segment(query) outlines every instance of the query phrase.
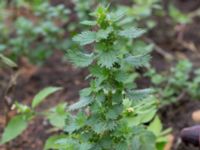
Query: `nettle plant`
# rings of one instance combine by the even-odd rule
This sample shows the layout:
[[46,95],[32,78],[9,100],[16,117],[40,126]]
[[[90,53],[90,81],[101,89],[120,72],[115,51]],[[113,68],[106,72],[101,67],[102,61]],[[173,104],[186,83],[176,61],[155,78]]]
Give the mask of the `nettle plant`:
[[179,60],[177,64],[169,70],[170,71],[158,73],[154,68],[150,67],[149,68],[146,74],[147,77],[151,77],[150,78],[152,85],[153,83],[154,89],[156,89],[160,99],[162,99],[160,107],[161,106],[168,104],[173,103],[185,98],[186,96],[191,98],[192,99],[196,99],[200,98],[199,92],[198,92],[200,88],[200,79],[199,77],[200,73],[199,69],[196,69],[193,73],[192,68],[193,66],[191,62],[187,60]]
[[[1,32],[0,45],[0,51],[6,53],[11,59],[17,60],[21,56],[25,56],[29,58],[32,62],[37,63],[41,63],[46,58],[51,55],[54,49],[62,49],[64,44],[63,38],[64,36],[64,30],[61,25],[65,23],[69,20],[68,19],[69,10],[64,7],[64,5],[51,6],[49,2],[45,1],[46,2],[40,2],[40,5],[35,5],[31,7],[29,2],[23,3],[18,6],[17,4],[16,8],[19,12],[22,8],[26,10],[27,15],[23,15],[15,16],[15,20],[9,20],[13,23],[11,25],[7,25],[5,20],[11,19],[10,16],[15,15],[14,12],[5,17],[0,25]],[[4,12],[4,7],[3,10]]]
[[81,150],[133,150],[162,150],[166,142],[165,136],[168,131],[163,132],[161,123],[159,119],[156,115],[158,102],[152,94],[152,89],[143,89],[137,90],[134,82],[136,69],[148,63],[150,58],[149,51],[142,51],[139,55],[134,55],[133,49],[127,49],[126,42],[135,43],[132,41],[145,33],[145,30],[138,28],[134,26],[130,27],[123,27],[121,24],[126,18],[125,14],[118,14],[114,12],[109,12],[108,7],[99,6],[94,13],[91,14],[97,19],[94,21],[87,20],[87,25],[92,26],[93,31],[84,31],[80,34],[76,35],[73,40],[83,46],[90,44],[94,48],[92,52],[85,50],[69,50],[67,56],[69,60],[78,67],[88,67],[90,73],[86,79],[90,79],[90,86],[80,91],[80,101],[69,106],[68,110],[73,112],[66,120],[66,126],[63,134],[53,136],[48,139],[45,145],[45,149]]

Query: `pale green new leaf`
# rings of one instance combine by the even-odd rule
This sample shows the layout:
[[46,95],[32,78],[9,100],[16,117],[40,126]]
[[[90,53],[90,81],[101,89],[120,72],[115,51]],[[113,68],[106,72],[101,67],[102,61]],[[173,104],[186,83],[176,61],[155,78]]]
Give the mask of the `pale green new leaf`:
[[37,94],[34,98],[32,102],[32,107],[34,108],[40,104],[43,100],[51,94],[52,94],[62,89],[63,88],[57,87],[48,87],[44,89]]
[[152,123],[148,126],[148,130],[152,132],[153,133],[155,134],[153,135],[159,136],[161,134],[163,126],[162,128],[162,124],[158,116],[156,116],[154,120],[152,121],[154,122],[150,122]]
[[119,7],[118,9],[110,14],[111,20],[115,21],[119,21],[121,19],[127,14],[128,11],[129,10],[124,7]]
[[149,64],[149,62],[151,58],[148,54],[147,55],[143,55],[133,56],[129,56],[124,59],[125,62],[129,64],[134,66],[135,67],[140,67],[145,66],[148,62]]
[[89,54],[83,53],[79,51],[75,51],[69,50],[67,53],[67,57],[69,60],[71,62],[77,66],[78,67],[86,67],[92,63],[94,59],[94,55],[93,53]]
[[17,67],[17,66],[13,61],[1,54],[0,55],[0,60],[5,64],[8,66],[14,68],[12,67]]
[[73,39],[73,41],[80,43],[80,45],[86,45],[92,43],[96,40],[96,33],[91,31],[85,31],[80,34],[76,35]]
[[28,122],[24,117],[24,115],[20,115],[13,117],[9,122],[3,133],[2,138],[0,144],[4,144],[4,143],[8,142],[13,139],[20,135],[23,131],[27,128]]
[[117,63],[118,58],[117,60],[117,53],[114,51],[109,51],[107,52],[102,52],[99,54],[99,58],[98,62],[102,67],[111,68],[116,61]]
[[132,27],[131,28],[125,29],[119,33],[120,36],[124,36],[123,37],[132,39],[133,38],[137,38],[144,34],[146,31],[146,30],[138,28]]
[[96,40],[98,41],[102,39],[106,39],[108,36],[113,30],[113,28],[109,27],[111,28],[108,28],[104,30],[103,29],[99,30],[96,34]]
[[183,13],[179,10],[173,5],[170,5],[169,8],[169,14],[171,18],[172,16],[173,21],[178,22],[176,23],[186,24],[190,22],[191,20],[191,18],[185,14]]
[[82,99],[81,97],[79,101],[75,103],[70,106],[69,105],[69,110],[71,110],[71,111],[79,109],[85,107],[90,104],[93,100],[91,97],[82,97]]
[[51,124],[52,125],[57,128],[62,129],[64,128],[66,121],[68,113],[67,111],[66,113],[66,104],[64,103],[65,104],[60,104],[54,108],[49,111],[51,112],[48,112],[47,117],[49,120],[49,121]]

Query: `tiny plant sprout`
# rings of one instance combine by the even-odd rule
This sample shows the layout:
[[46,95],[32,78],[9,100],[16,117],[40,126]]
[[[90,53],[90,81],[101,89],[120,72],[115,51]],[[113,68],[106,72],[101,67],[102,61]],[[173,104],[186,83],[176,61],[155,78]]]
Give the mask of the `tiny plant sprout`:
[[129,107],[128,109],[127,107],[127,112],[129,113],[133,113],[134,112],[134,108],[133,107]]

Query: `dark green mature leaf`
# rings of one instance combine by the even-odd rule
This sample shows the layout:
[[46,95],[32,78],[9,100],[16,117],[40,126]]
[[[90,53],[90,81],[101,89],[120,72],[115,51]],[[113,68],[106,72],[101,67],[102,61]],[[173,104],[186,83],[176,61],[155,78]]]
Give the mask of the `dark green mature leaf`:
[[140,133],[139,134],[134,136],[132,142],[131,146],[133,148],[131,149],[138,150],[156,150],[156,144],[155,146],[156,137],[153,135],[154,134],[148,131],[144,131]]
[[80,149],[78,150],[90,150],[92,147],[92,145],[88,143],[84,143],[80,144]]
[[67,122],[67,126],[66,124],[64,131],[69,133],[73,133],[73,132],[78,130],[83,127],[84,127],[87,117],[84,113],[80,112],[77,114],[77,116],[70,118],[68,118]]
[[63,134],[59,135],[57,135],[49,137],[45,143],[44,150],[55,149],[55,150],[64,149],[65,147],[65,145],[61,145],[57,143],[56,142],[60,139],[67,138],[67,136]]
[[64,130],[66,132],[70,133],[70,134],[74,132],[75,131],[80,129],[80,127],[75,121],[71,120],[72,121],[68,124],[67,125]]
[[96,66],[92,66],[90,69],[91,75],[95,77],[99,78],[100,82],[101,82],[107,79],[109,74],[108,70],[105,68],[101,68],[100,66],[94,65]]
[[127,97],[128,95],[129,99],[134,100],[140,100],[144,99],[148,96],[154,92],[154,90],[149,88],[149,89],[136,90],[128,91],[127,93]]
[[124,59],[125,62],[129,64],[134,66],[135,67],[141,67],[145,65],[149,62],[151,57],[148,55],[140,55],[136,56],[129,56]]
[[48,87],[44,89],[37,94],[34,98],[32,102],[32,107],[34,108],[40,104],[43,100],[51,94],[52,94],[62,89],[63,88],[57,87]]
[[80,43],[80,45],[86,45],[92,43],[96,40],[96,33],[91,31],[85,31],[80,34],[76,35],[73,39],[73,41]]
[[109,27],[111,28],[104,29],[106,30],[102,29],[100,30],[96,33],[96,40],[98,41],[102,39],[106,39],[108,36],[113,30],[113,28]]
[[104,132],[105,130],[106,132],[106,123],[102,122],[97,122],[99,123],[96,123],[92,126],[94,131],[99,134],[100,133]]
[[67,53],[67,58],[69,58],[69,61],[76,65],[78,67],[86,67],[92,63],[94,59],[94,55],[93,53],[89,54],[86,54],[79,51],[75,51],[69,50]]
[[111,68],[116,61],[117,63],[118,58],[117,60],[117,53],[114,51],[109,51],[107,52],[102,52],[99,54],[99,58],[98,62],[102,67]]
[[78,109],[85,107],[90,104],[93,100],[91,97],[81,97],[79,101],[75,103],[70,106],[69,105],[69,110],[72,110],[70,111]]
[[98,23],[96,21],[84,20],[86,21],[82,21],[81,24],[85,25],[92,26],[96,25]]
[[144,34],[146,31],[146,30],[138,28],[132,27],[131,28],[125,29],[119,33],[119,35],[124,37],[132,39],[133,38],[137,38]]
[[109,110],[106,114],[106,118],[109,119],[117,119],[118,116],[122,113],[123,109],[121,105],[116,105],[111,108]]
[[53,136],[48,139],[45,144],[45,150],[51,150],[49,149],[60,150],[78,150],[80,146],[79,142],[75,139],[68,137],[65,135],[60,135],[56,136]]
[[13,117],[9,122],[6,128],[5,129],[3,134],[2,137],[0,144],[3,144],[15,138],[19,135],[27,128],[28,122],[24,117],[24,115],[19,115],[14,117]]
[[128,150],[129,148],[128,149],[128,144],[125,142],[121,142],[117,144],[116,145],[116,150]]

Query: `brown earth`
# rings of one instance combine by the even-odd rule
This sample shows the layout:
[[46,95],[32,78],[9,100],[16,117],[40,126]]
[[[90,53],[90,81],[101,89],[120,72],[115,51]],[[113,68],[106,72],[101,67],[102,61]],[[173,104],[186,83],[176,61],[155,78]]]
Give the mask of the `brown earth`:
[[[43,110],[55,105],[59,102],[65,102],[72,103],[78,99],[78,91],[89,84],[84,79],[87,75],[89,71],[82,69],[77,69],[73,67],[68,63],[62,61],[63,53],[58,51],[55,51],[54,55],[46,61],[44,65],[40,67],[34,66],[23,60],[21,63],[20,68],[21,73],[19,77],[14,91],[11,96],[18,101],[26,104],[30,104],[33,97],[39,90],[47,86],[60,86],[64,88],[62,91],[52,96],[40,106],[39,110]],[[158,24],[160,30],[152,30],[148,37],[152,39],[158,46],[175,58],[188,58],[193,62],[195,67],[200,67],[200,34],[199,19],[197,18],[193,23],[183,27],[177,26],[178,30],[176,30],[169,25],[169,26],[165,23]],[[173,150],[195,150],[199,149],[179,142],[180,140],[179,136],[181,129],[195,124],[191,117],[193,111],[200,109],[200,100],[191,100],[187,97],[176,103],[166,106],[159,111],[160,116],[165,128],[173,128],[172,134],[175,136],[175,140]],[[13,150],[42,150],[45,141],[49,135],[51,135],[49,124],[42,118],[38,118],[33,121],[23,135],[22,135],[8,145],[6,149]],[[153,66],[160,70],[164,70],[169,69],[170,66],[174,64],[174,61],[170,62],[166,61],[163,56],[156,52],[154,52],[152,62]],[[6,86],[9,79],[10,72],[7,68],[6,70],[0,70],[0,81],[2,88]],[[176,3],[181,9],[188,11],[194,9],[195,3],[197,4],[195,0],[190,1],[190,6],[189,10],[186,10],[189,2],[180,2],[186,0],[177,0]],[[2,133],[5,124],[3,110],[5,106],[1,103],[0,110],[0,133]],[[141,81],[142,86],[147,86],[149,82]],[[63,0],[54,0],[55,5]],[[172,30],[172,31],[177,33],[172,35],[167,33]],[[6,147],[0,147],[0,150],[4,150]],[[0,95],[1,95],[3,90],[1,90]],[[68,6],[67,2],[66,6]]]

